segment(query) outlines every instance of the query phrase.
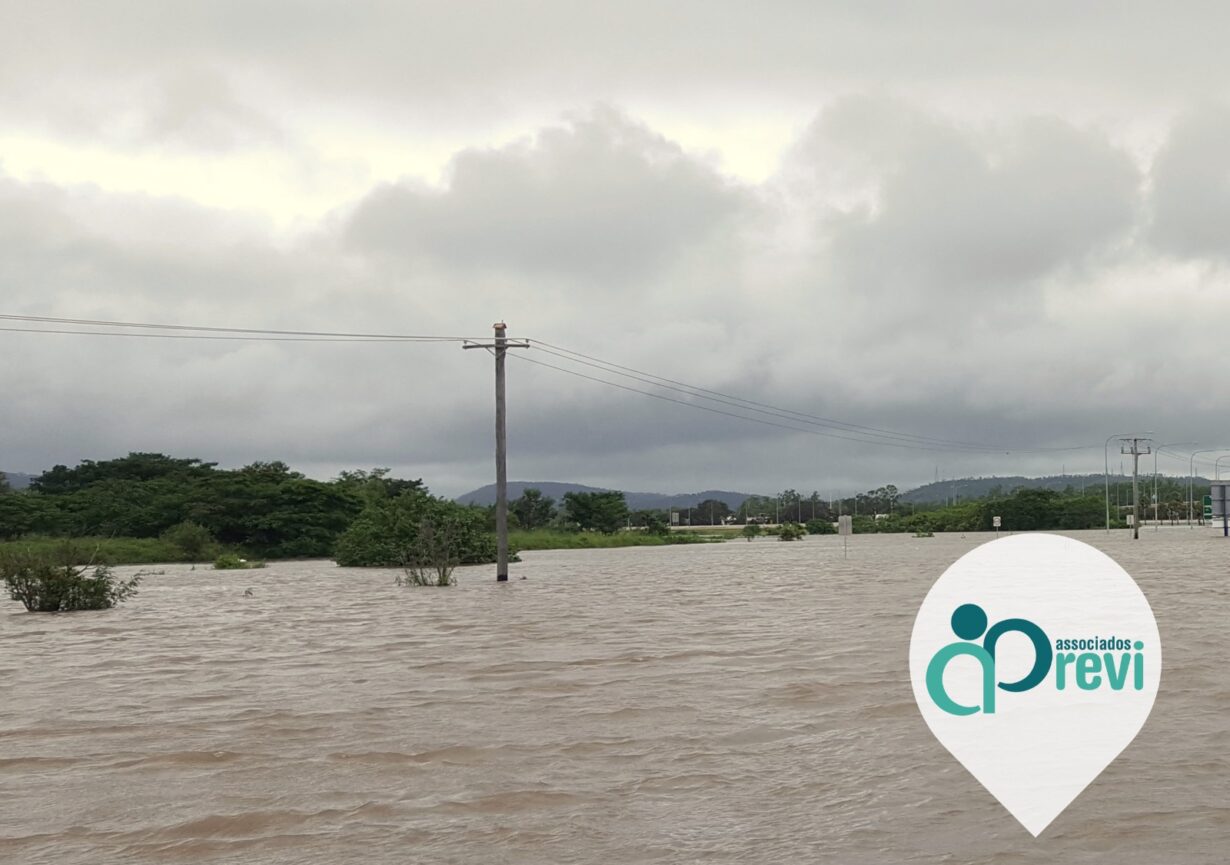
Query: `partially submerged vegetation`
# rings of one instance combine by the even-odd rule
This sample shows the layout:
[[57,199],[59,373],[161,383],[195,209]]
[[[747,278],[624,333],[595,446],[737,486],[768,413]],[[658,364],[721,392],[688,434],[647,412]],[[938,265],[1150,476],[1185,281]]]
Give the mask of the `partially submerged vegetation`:
[[233,553],[224,553],[216,558],[213,565],[215,570],[237,570],[260,569],[266,567],[265,562],[260,560],[250,561]]
[[608,534],[596,532],[543,529],[534,531],[515,530],[510,532],[510,547],[521,551],[534,550],[606,548],[641,546],[659,546],[679,544],[709,543],[724,540],[724,537],[688,532],[674,532],[664,535],[651,533],[641,530],[630,530]]
[[79,562],[84,554],[81,548],[63,543],[57,551],[11,550],[0,552],[0,578],[12,599],[22,603],[29,612],[59,612],[108,609],[136,595],[141,575],[125,580],[116,579],[107,565]]
[[[0,552],[22,550],[52,554],[67,538],[90,550],[90,562],[101,565],[217,561],[222,555],[249,561],[288,558],[335,558],[344,565],[417,568],[487,563],[495,560],[494,507],[466,506],[432,495],[420,480],[394,479],[387,469],[347,471],[328,483],[309,479],[280,462],[259,462],[234,470],[220,470],[211,462],[134,452],[119,459],[55,467],[34,480],[29,490],[14,491],[0,483]],[[809,534],[834,534],[837,514],[854,512],[855,533],[906,532],[924,537],[936,532],[991,531],[993,516],[1001,516],[1004,531],[1087,529],[1105,524],[1103,495],[1043,489],[992,490],[985,498],[944,505],[913,505],[902,502],[896,487],[889,485],[837,502],[788,490],[775,497],[750,497],[737,509],[708,498],[689,508],[630,510],[620,491],[569,493],[558,503],[537,489],[526,489],[509,507],[511,550],[570,549],[696,543],[771,532],[784,540],[801,538],[797,524]],[[1179,512],[1183,491],[1168,481],[1161,486],[1158,511],[1172,517]],[[1121,510],[1112,508],[1112,525],[1122,525]],[[792,528],[760,526],[771,520]]]

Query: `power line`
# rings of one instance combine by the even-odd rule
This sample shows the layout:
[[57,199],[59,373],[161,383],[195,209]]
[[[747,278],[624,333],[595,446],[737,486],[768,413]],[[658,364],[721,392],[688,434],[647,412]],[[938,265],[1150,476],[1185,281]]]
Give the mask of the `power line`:
[[573,362],[665,389],[755,412],[769,415],[800,423],[840,430],[862,437],[856,440],[887,444],[893,441],[878,441],[888,439],[938,450],[964,450],[1000,453],[1012,452],[1028,453],[1066,452],[1096,448],[1096,445],[1045,448],[1021,448],[1010,446],[982,444],[901,432],[846,422],[746,399],[730,394],[697,386],[618,364],[538,340],[529,340],[540,350]]
[[518,355],[515,360],[545,367],[584,379],[653,398],[691,408],[787,430],[823,437],[914,450],[939,451],[949,451],[953,449],[936,445],[932,446],[900,442],[882,441],[843,435],[833,432],[827,432],[814,428],[793,426],[752,416],[744,415],[678,399],[666,395],[643,390],[523,356]]
[[376,343],[391,344],[417,341],[398,338],[301,337],[260,336],[144,332],[135,333],[112,331],[65,330],[61,329],[0,327],[0,332],[52,334],[87,336],[176,339],[181,340],[212,340],[235,341],[273,342],[366,343]]
[[[322,337],[361,340],[418,341],[435,342],[458,342],[474,338],[458,336],[412,335],[401,334],[265,329],[134,322],[24,315],[0,314],[0,320],[44,324],[53,324],[100,327],[250,335],[265,336]],[[88,333],[85,331],[73,331],[73,333]]]
[[[608,386],[697,409],[783,429],[836,439],[915,450],[982,453],[1049,453],[1092,449],[1095,445],[1063,447],[1024,448],[978,443],[897,431],[838,420],[757,401],[676,380],[609,361],[540,340],[528,340],[541,351],[569,362],[685,396],[736,409],[730,412],[692,401],[678,399],[525,357],[517,358]],[[84,330],[46,327],[0,327],[3,332],[90,336],[241,341],[327,342],[476,342],[472,337],[207,326],[28,315],[0,314],[0,320],[38,325],[67,325]]]

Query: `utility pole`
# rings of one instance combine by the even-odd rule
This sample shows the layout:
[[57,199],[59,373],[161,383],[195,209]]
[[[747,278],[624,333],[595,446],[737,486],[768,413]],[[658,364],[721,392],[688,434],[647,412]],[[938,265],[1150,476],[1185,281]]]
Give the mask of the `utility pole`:
[[506,336],[507,325],[503,321],[493,324],[494,342],[490,344],[465,342],[463,349],[480,348],[492,350],[495,358],[495,380],[496,486],[497,582],[508,582],[508,559],[507,484],[506,397],[505,374],[506,354],[507,348],[529,348],[529,342],[509,342]]
[[1133,456],[1133,474],[1132,479],[1133,501],[1133,539],[1139,539],[1139,527],[1140,521],[1138,476],[1139,456],[1152,453],[1151,445],[1145,444],[1145,450],[1141,450],[1141,442],[1147,442],[1151,440],[1132,437],[1130,447],[1121,447],[1121,454],[1129,454]]

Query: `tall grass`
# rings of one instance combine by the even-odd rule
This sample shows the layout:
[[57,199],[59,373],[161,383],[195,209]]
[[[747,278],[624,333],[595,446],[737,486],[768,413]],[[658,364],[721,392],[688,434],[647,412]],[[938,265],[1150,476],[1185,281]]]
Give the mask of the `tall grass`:
[[[166,563],[212,560],[212,550],[206,551],[203,558],[190,558],[176,545],[157,538],[91,537],[71,538],[71,545],[77,557],[85,557],[78,564],[95,564],[112,565]],[[0,542],[0,552],[23,553],[45,556],[60,554],[70,539],[59,537],[30,535],[17,540]]]

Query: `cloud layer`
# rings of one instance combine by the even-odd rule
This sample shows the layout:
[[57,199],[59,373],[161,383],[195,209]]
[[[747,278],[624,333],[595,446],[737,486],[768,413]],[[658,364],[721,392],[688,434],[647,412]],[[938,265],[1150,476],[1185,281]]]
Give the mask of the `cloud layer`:
[[[1153,428],[1164,441],[1214,440],[1230,418],[1206,377],[1220,360],[1212,327],[1230,307],[1224,287],[1230,256],[1230,115],[1203,36],[1188,36],[1191,61],[1143,83],[1113,55],[1144,40],[1147,23],[1128,9],[1119,32],[1099,34],[1092,17],[1064,6],[1050,23],[1019,22],[1025,43],[1053,46],[1048,65],[1002,41],[1005,23],[963,13],[956,37],[931,20],[907,46],[908,20],[884,24],[861,54],[848,43],[873,25],[842,9],[780,6],[753,22],[715,5],[686,40],[660,35],[688,10],[627,7],[603,20],[562,6],[553,36],[510,22],[502,5],[466,21],[421,9],[364,7],[351,16],[261,6],[243,20],[215,3],[172,23],[161,5],[129,4],[103,21],[86,8],[69,25],[53,3],[23,20],[68,57],[59,75],[41,78],[33,51],[5,53],[0,102],[18,131],[0,139],[0,312],[251,327],[481,336],[501,317],[523,335],[658,376],[814,416],[991,448],[970,449],[841,426],[809,427],[799,416],[760,414],[761,425],[729,417],[747,409],[698,399],[534,348],[511,362],[511,475],[666,491],[708,487],[837,491],[965,474],[1099,470],[1099,443],[1118,428]],[[455,494],[491,478],[491,359],[453,344],[369,345],[81,337],[0,332],[4,388],[0,467],[20,471],[145,448],[236,463],[281,457],[323,477],[343,467],[389,465]],[[766,180],[724,168],[722,136],[700,142],[716,120],[757,116],[759,99],[788,103],[800,119]],[[280,184],[326,205],[323,219],[305,212],[290,231],[273,227],[298,199],[222,208],[208,194],[211,179],[265,160]],[[395,148],[443,131],[452,140],[438,176]],[[116,160],[149,161],[149,188],[88,169],[101,148]],[[57,158],[38,163],[19,142],[53,142]],[[159,166],[199,166],[180,188]],[[951,64],[921,73],[922,59],[948,51]],[[354,149],[323,151],[352,134]],[[985,61],[1002,77],[976,74]],[[996,80],[1004,99],[986,99]]]

